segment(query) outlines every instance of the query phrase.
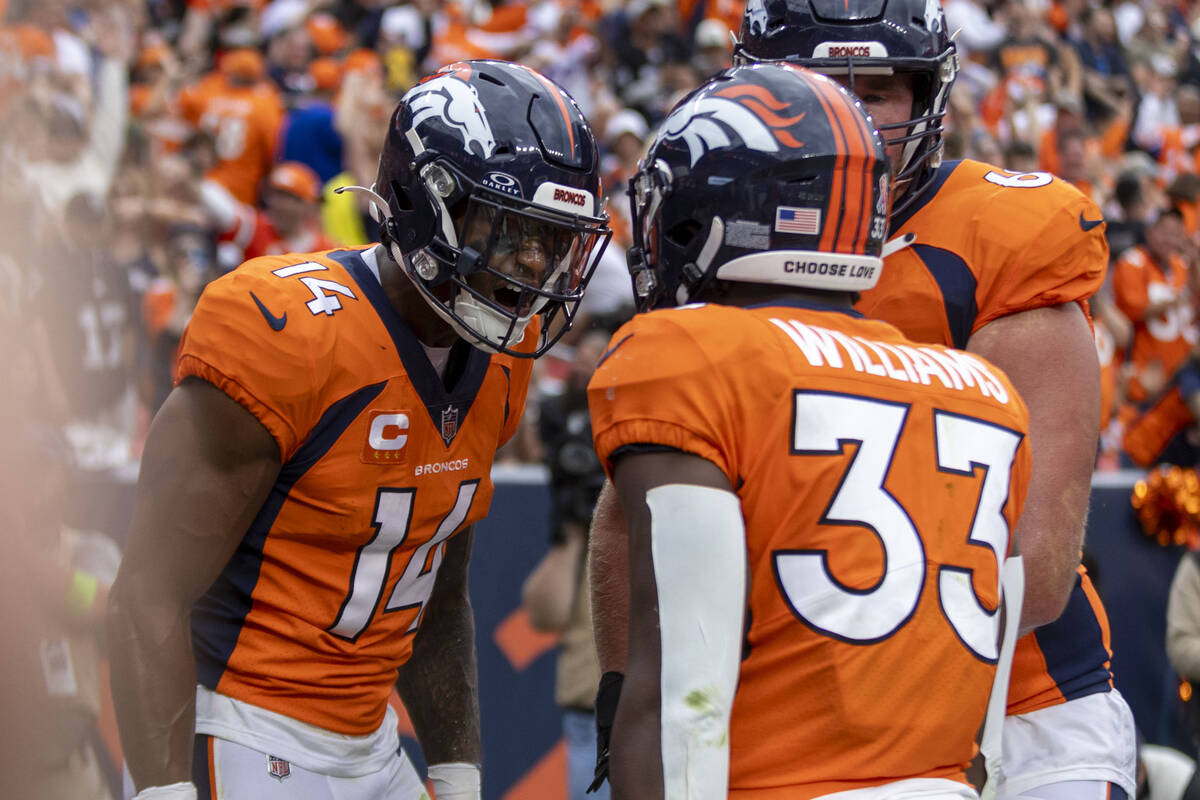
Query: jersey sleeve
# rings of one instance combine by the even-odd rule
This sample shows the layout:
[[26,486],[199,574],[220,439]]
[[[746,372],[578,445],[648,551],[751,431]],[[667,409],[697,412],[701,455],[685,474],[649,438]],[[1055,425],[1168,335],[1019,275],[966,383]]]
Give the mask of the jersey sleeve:
[[720,468],[734,485],[737,473],[732,455],[734,451],[724,410],[730,406],[712,362],[685,329],[657,314],[640,315],[617,331],[588,388],[594,445],[607,474],[612,478],[613,454],[621,447],[638,444],[665,446],[704,458]]
[[1096,292],[1103,283],[1108,261],[1108,248],[1102,214],[1094,203],[1071,185],[1054,178],[1049,184],[1041,186],[1003,185],[981,209],[985,217],[980,223],[980,262],[1000,265],[981,277],[977,295],[978,312],[974,330],[997,318],[1022,311],[1085,300]]
[[[287,461],[315,423],[314,415],[319,413],[319,381],[312,344],[299,323],[274,331],[269,325],[264,313],[286,314],[287,301],[266,278],[238,271],[228,274],[209,285],[202,294],[180,344],[177,366],[177,382],[191,376],[207,381],[251,412],[275,438],[283,460]],[[256,299],[269,311],[260,311]]]

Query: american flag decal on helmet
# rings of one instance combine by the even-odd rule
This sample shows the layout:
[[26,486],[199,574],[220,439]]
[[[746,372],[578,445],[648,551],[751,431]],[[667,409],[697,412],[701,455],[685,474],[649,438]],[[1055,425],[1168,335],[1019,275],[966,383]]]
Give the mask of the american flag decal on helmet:
[[775,230],[780,232],[815,235],[820,232],[820,226],[821,208],[810,208],[779,206],[776,211]]

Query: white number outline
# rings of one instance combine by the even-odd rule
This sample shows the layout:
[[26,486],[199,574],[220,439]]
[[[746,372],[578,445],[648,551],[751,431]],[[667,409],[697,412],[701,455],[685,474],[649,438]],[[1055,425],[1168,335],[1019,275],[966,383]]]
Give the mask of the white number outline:
[[[828,570],[828,549],[780,549],[772,552],[772,563],[777,588],[794,616],[814,631],[846,643],[865,645],[877,643],[897,633],[912,618],[924,593],[926,573],[923,560],[915,597],[900,607],[904,614],[890,613],[900,619],[884,634],[858,635],[848,632],[844,620],[835,619],[841,630],[831,629],[829,608],[852,597],[849,622],[857,625],[853,607],[868,608],[862,601],[878,592],[890,575],[888,541],[911,534],[924,556],[924,542],[909,513],[886,488],[894,456],[911,409],[910,405],[839,392],[793,390],[790,454],[795,455],[844,455],[846,444],[858,444],[858,449],[846,467],[829,502],[819,519],[820,524],[849,525],[865,528],[878,536],[884,555],[885,570],[876,583],[866,589],[854,589],[841,584]],[[987,547],[994,553],[997,566],[997,599],[1001,596],[999,579],[1013,534],[1004,513],[1009,501],[1011,468],[1024,435],[998,424],[965,415],[934,409],[935,454],[938,472],[974,476],[980,468],[984,470],[966,539],[967,546]],[[944,564],[938,567],[938,605],[957,638],[975,658],[993,665],[998,659],[999,607],[987,609],[973,588],[973,569]],[[878,487],[875,502],[884,497],[903,513],[906,530],[882,532],[868,520],[846,518],[840,499],[852,508],[858,497],[842,498],[850,480]],[[990,446],[999,450],[999,457],[989,456],[990,463],[960,452],[948,451],[950,425],[998,438]],[[798,448],[796,444],[801,437],[800,421],[822,410],[809,434],[834,438],[835,446]],[[885,428],[869,445],[862,420],[882,421]],[[882,440],[889,454],[881,470],[871,465]],[[836,425],[849,426],[852,436],[838,434]],[[805,599],[797,603],[794,592],[803,587]],[[891,419],[879,417],[881,410],[892,411]],[[818,578],[813,567],[818,562],[823,574]],[[1003,542],[995,541],[997,530],[1003,534]],[[875,597],[877,606],[889,602]],[[869,503],[859,503],[859,508],[871,507]],[[791,576],[781,575],[781,565]],[[816,408],[822,401],[828,408]],[[964,603],[968,595],[974,603]]]
[[[314,316],[322,314],[330,316],[343,306],[337,297],[326,293],[327,291],[342,295],[350,299],[358,299],[353,291],[346,285],[334,281],[307,276],[298,278],[312,292],[314,299],[305,303]],[[292,265],[271,271],[276,277],[287,278],[311,272],[326,271],[327,267],[317,262],[310,261]]]
[[[819,633],[847,643],[868,644],[886,640],[904,626],[916,611],[925,578],[924,545],[909,513],[885,487],[886,477],[911,406],[838,392],[795,390],[793,394],[790,452],[791,456],[844,454],[847,443],[859,446],[843,474],[818,523],[866,528],[878,537],[884,554],[885,569],[877,583],[865,589],[854,589],[838,581],[829,569],[828,551],[821,549],[774,550],[773,569],[777,586],[795,616]],[[872,418],[846,413],[848,405],[863,413],[875,412],[874,420],[890,426],[891,444],[884,459],[876,451],[884,436],[843,437],[834,432],[833,424]],[[861,481],[879,491],[872,499],[876,505],[864,504],[874,514],[877,509],[893,519],[866,520],[849,516],[841,506],[848,483]],[[916,543],[916,552],[909,553],[911,564],[920,570],[915,582],[908,573],[889,570],[892,552],[888,539],[894,549],[903,549]],[[819,420],[808,432],[812,439],[822,435],[835,440],[833,447],[799,446],[801,420]],[[863,627],[865,621],[872,633],[855,636],[846,632],[847,626]],[[880,590],[893,596],[891,602],[870,602]],[[882,460],[883,470],[875,473],[869,462]],[[805,414],[800,407],[804,399],[813,401]],[[798,602],[795,595],[802,590],[807,599]],[[864,621],[864,615],[873,612],[876,618]]]
[[[998,578],[1002,573],[1012,535],[1004,510],[1010,499],[1011,469],[1023,437],[1009,428],[977,418],[942,410],[934,410],[934,426],[938,472],[974,477],[979,469],[983,470],[966,544],[972,547],[987,547],[995,557]],[[1000,603],[992,610],[983,605],[974,589],[974,569],[944,564],[939,568],[938,583],[939,606],[961,643],[980,660],[993,665],[999,656]],[[996,437],[989,445],[1006,458],[1008,469],[1003,470],[963,453],[950,453],[944,443],[950,440],[961,441],[963,437],[948,436],[950,425],[972,431],[973,443],[978,444],[981,437]],[[965,467],[950,465],[952,460],[956,463],[965,463]],[[965,602],[969,598],[974,605]]]
[[[411,528],[416,489],[379,487],[372,516],[375,534],[357,550],[349,578],[347,591],[333,623],[324,630],[337,638],[353,643],[364,633],[374,619],[384,594],[394,555],[407,539]],[[387,614],[416,607],[420,609],[404,634],[416,632],[432,590],[444,553],[445,543],[462,525],[476,496],[480,478],[460,482],[454,505],[439,524],[433,537],[416,548],[395,584],[381,613]],[[396,524],[402,518],[403,524]]]
[[996,171],[990,171],[983,176],[985,180],[999,186],[1010,188],[1036,188],[1048,185],[1053,181],[1053,176],[1046,172],[1019,172],[1004,170],[1006,174]]

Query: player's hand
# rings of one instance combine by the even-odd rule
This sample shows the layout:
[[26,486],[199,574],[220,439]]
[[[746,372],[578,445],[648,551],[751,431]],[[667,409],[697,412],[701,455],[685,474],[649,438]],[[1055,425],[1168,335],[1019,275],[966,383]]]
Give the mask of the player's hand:
[[593,781],[586,791],[590,793],[597,791],[608,777],[609,769],[609,744],[623,680],[623,673],[611,671],[602,676],[595,702],[595,714],[597,733],[597,757]]
[[133,800],[197,800],[197,790],[194,784],[190,782],[181,782],[168,785],[151,787],[144,789],[134,796]]

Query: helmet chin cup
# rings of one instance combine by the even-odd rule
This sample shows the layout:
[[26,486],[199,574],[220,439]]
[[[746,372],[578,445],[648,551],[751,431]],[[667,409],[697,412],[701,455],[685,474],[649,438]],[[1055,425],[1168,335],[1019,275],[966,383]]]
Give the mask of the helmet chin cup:
[[512,344],[523,340],[525,329],[532,317],[532,313],[524,317],[507,318],[486,307],[464,290],[460,290],[454,304],[454,310],[463,321],[475,333],[469,339],[478,339],[482,337],[482,343],[497,350],[506,343]]

